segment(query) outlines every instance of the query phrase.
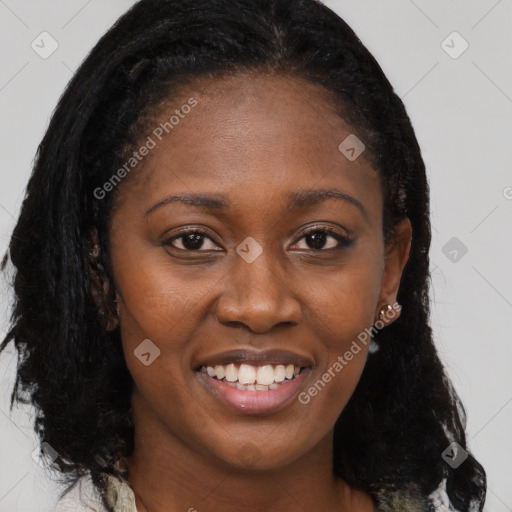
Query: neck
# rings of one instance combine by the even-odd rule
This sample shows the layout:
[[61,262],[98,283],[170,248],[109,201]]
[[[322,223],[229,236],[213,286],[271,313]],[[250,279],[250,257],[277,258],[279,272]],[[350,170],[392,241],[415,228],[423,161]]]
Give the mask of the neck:
[[277,469],[265,470],[235,468],[213,456],[202,453],[187,445],[146,409],[143,414],[137,414],[136,399],[133,406],[136,429],[133,455],[127,460],[128,477],[136,498],[137,512],[168,512],[181,511],[237,512],[241,510],[276,512],[295,511],[299,509],[347,512],[372,512],[376,509],[371,498],[362,492],[352,489],[342,480],[332,474],[332,431],[316,446],[297,460]]

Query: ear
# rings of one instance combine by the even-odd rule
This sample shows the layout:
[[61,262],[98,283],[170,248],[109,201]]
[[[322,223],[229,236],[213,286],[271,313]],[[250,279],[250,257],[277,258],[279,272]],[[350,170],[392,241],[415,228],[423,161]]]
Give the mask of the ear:
[[391,305],[395,304],[404,267],[408,261],[412,237],[412,228],[409,219],[405,218],[398,223],[395,227],[393,235],[385,248],[385,267],[383,273],[378,303],[374,318],[374,323],[380,319],[386,324],[390,323],[400,316],[400,307],[393,307],[396,314],[389,318],[384,315],[381,319],[380,314],[381,309],[387,304]]
[[87,256],[89,273],[90,291],[97,308],[101,322],[105,330],[110,331],[114,330],[118,324],[118,320],[114,287],[111,287],[103,265],[103,254],[100,245],[97,229],[94,228],[90,231],[87,243]]

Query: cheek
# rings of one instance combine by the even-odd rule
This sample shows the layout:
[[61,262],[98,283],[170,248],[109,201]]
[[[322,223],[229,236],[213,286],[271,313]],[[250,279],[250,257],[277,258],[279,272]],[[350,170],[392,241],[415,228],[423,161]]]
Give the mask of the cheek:
[[175,389],[177,396],[185,386],[185,379],[191,370],[188,363],[191,349],[189,342],[191,334],[204,314],[204,305],[201,299],[201,288],[171,277],[175,274],[161,264],[155,265],[138,258],[134,259],[113,258],[118,298],[121,337],[127,366],[138,388],[149,392],[152,397],[168,397]]
[[364,315],[353,317],[341,315],[341,320],[331,323],[331,329],[337,329],[337,335],[331,335],[325,345],[324,351],[318,366],[310,375],[304,390],[298,397],[299,402],[310,417],[322,418],[322,423],[332,427],[353,394],[357,386],[366,363],[370,338],[365,331],[366,327],[360,328],[364,319]]
[[378,300],[380,285],[380,271],[377,259],[361,259],[348,268],[332,274],[329,279],[316,280],[311,279],[308,288],[309,295],[308,310],[311,326],[322,340],[323,352],[316,372],[312,375],[304,394],[298,399],[303,404],[316,410],[316,414],[326,414],[330,421],[335,421],[355,390],[366,362],[370,340],[369,333],[374,320],[375,306]]
[[189,365],[190,357],[190,339],[205,311],[200,285],[193,286],[175,277],[176,273],[160,263],[155,264],[141,259],[127,259],[117,258],[116,263],[116,285],[118,292],[121,337],[127,367],[134,381],[138,397],[143,399],[138,403],[154,413],[168,424],[172,424],[174,430],[179,431],[186,435],[187,418],[200,414],[199,404],[190,401],[187,381],[193,373]]
[[366,258],[353,263],[321,279],[309,278],[307,282],[307,301],[308,311],[312,316],[311,321],[316,324],[316,329],[325,334],[326,347],[330,353],[343,353],[353,340],[357,339],[358,335],[373,324],[375,309],[379,297],[380,287],[381,267],[376,259]]
[[152,336],[160,343],[178,342],[187,331],[188,327],[198,320],[204,313],[204,292],[216,282],[208,273],[203,273],[200,279],[193,280],[187,278],[187,269],[183,270],[172,268],[162,260],[153,260],[151,252],[139,251],[138,257],[125,258],[113,256],[116,287],[119,297],[119,309],[121,328],[128,338],[136,338]]

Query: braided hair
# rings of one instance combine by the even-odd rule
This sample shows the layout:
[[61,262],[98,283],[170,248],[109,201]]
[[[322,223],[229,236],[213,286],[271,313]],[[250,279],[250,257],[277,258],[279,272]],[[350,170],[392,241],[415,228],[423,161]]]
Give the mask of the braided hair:
[[[108,257],[108,228],[118,191],[99,200],[93,192],[109,179],[133,148],[162,101],[172,96],[175,89],[198,77],[214,77],[251,71],[299,76],[324,86],[367,149],[384,191],[383,231],[386,241],[393,236],[393,227],[406,216],[411,222],[413,234],[409,258],[404,270],[397,299],[402,306],[401,317],[373,337],[381,349],[370,356],[357,387],[336,423],[334,434],[334,474],[374,495],[383,488],[400,489],[413,482],[428,496],[445,478],[447,493],[453,505],[460,510],[482,510],[486,489],[486,472],[472,455],[455,470],[442,461],[441,453],[453,440],[466,449],[464,408],[438,357],[429,323],[429,251],[431,240],[428,184],[420,149],[406,109],[374,58],[343,19],[315,0],[141,0],[117,21],[87,56],[62,95],[38,151],[21,212],[9,245],[9,256],[15,267],[13,282],[15,295],[11,324],[0,350],[13,340],[19,355],[16,380],[11,399],[36,407],[35,431],[60,454],[54,463],[70,488],[88,473],[99,490],[104,484],[101,475],[125,476],[119,462],[133,451],[134,428],[129,404],[133,382],[124,361],[119,329],[111,326],[114,291],[103,287],[103,276],[112,282],[112,269]],[[92,244],[89,235],[93,231],[98,235]]]

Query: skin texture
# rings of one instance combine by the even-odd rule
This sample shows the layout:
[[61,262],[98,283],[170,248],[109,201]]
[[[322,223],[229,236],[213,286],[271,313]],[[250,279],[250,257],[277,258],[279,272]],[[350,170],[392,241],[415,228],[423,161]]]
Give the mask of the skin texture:
[[[256,415],[239,414],[220,403],[198,379],[194,367],[201,358],[236,348],[279,349],[292,350],[315,362],[302,391],[319,379],[350,346],[357,335],[374,324],[384,303],[394,304],[410,247],[411,227],[407,218],[398,225],[396,242],[385,248],[382,230],[382,193],[377,173],[363,155],[351,162],[338,151],[338,145],[353,131],[335,112],[323,87],[292,77],[245,74],[187,86],[160,110],[153,127],[166,120],[192,96],[199,102],[144,159],[143,168],[120,185],[110,231],[111,253],[121,332],[127,365],[136,385],[132,400],[135,425],[135,449],[127,464],[139,511],[207,510],[211,512],[318,510],[373,512],[373,499],[332,476],[332,436],[334,424],[355,389],[367,358],[366,346],[306,405],[295,399],[275,413]],[[328,199],[302,209],[286,208],[288,193],[309,188],[336,188],[362,202],[366,214],[347,201]],[[220,211],[173,202],[145,213],[165,197],[179,193],[226,194],[232,206]],[[354,240],[350,246],[333,249],[340,243],[328,234],[323,247],[314,251],[303,231],[320,224]],[[162,351],[150,366],[143,365],[133,352],[144,339],[149,339]],[[235,250],[250,235],[264,250],[256,260],[248,264]],[[196,227],[208,233],[199,250],[187,250],[184,238],[168,239]],[[242,456],[252,449],[257,455],[255,462]]]

